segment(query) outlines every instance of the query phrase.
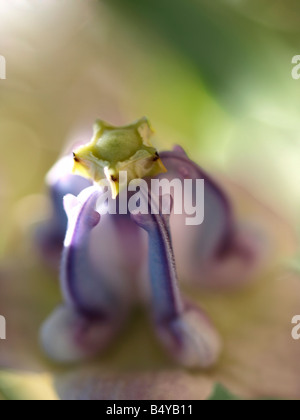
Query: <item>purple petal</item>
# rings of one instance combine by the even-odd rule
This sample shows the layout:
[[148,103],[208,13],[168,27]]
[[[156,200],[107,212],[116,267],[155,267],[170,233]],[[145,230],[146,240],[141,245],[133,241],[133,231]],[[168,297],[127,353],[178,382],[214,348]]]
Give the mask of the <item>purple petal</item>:
[[[257,260],[257,244],[254,239],[248,238],[240,234],[235,224],[233,212],[229,200],[221,188],[201,168],[188,158],[184,151],[179,147],[175,147],[174,151],[161,153],[161,158],[168,171],[166,175],[170,180],[175,178],[188,179],[204,179],[204,222],[197,226],[188,226],[185,222],[187,214],[171,216],[171,228],[174,241],[174,251],[178,267],[179,275],[181,279],[203,286],[211,288],[229,287],[237,284],[242,284],[253,264],[253,260]],[[232,257],[240,262],[233,270],[229,277],[227,267],[231,262]]]
[[[129,303],[140,299],[144,295],[143,284],[140,280],[144,278],[145,267],[147,264],[147,239],[146,235],[131,219],[129,214],[122,215],[116,214],[101,214],[101,222],[91,231],[89,253],[90,263],[94,266],[96,271],[101,273],[102,278],[106,278],[111,289],[118,295],[122,296],[122,300]],[[118,198],[115,203],[118,207]]]
[[146,215],[138,214],[132,216],[134,221],[148,233],[149,239],[149,265],[152,290],[152,296],[154,315],[158,322],[162,322],[178,316],[182,313],[182,304],[178,286],[177,275],[169,228],[169,221],[167,217],[163,217],[161,214],[157,215],[151,214],[151,210],[149,206],[149,214]]
[[121,320],[119,321],[97,317],[88,317],[68,306],[61,306],[55,310],[43,325],[41,332],[41,343],[47,354],[51,359],[61,363],[72,363],[93,357],[98,353],[106,349],[111,343],[119,331],[122,325]]
[[[96,270],[90,259],[90,239],[92,230],[100,223],[100,214],[95,211],[97,202],[102,192],[96,187],[90,187],[85,190],[77,197],[68,194],[64,199],[64,204],[68,217],[68,227],[64,245],[61,267],[61,279],[63,292],[66,302],[75,307],[81,312],[93,315],[102,316],[111,313],[113,306],[120,303],[115,295],[111,292],[109,285],[109,279],[100,271]],[[101,253],[100,248],[96,252]]]
[[177,275],[170,233],[168,215],[162,215],[162,209],[157,203],[158,214],[152,214],[154,197],[143,195],[148,201],[148,214],[137,214],[132,216],[137,224],[147,231],[149,238],[149,263],[152,298],[153,317],[157,333],[161,341],[174,359],[185,366],[206,368],[212,366],[218,358],[221,346],[219,336],[210,322],[197,307],[190,307],[183,303],[178,287]]
[[[101,194],[101,190],[96,187],[89,187],[80,193],[78,197],[67,195],[64,199],[64,204],[68,217],[68,227],[64,245],[61,268],[61,280],[63,293],[66,304],[63,308],[57,310],[46,322],[42,329],[42,343],[48,355],[55,360],[71,362],[95,355],[99,351],[106,347],[119,330],[125,319],[128,308],[128,303],[121,290],[111,287],[114,279],[109,271],[104,272],[99,266],[95,267],[90,258],[90,247],[91,235],[101,218],[99,213],[95,211],[97,201]],[[106,267],[114,262],[107,260]],[[101,254],[101,249],[97,249],[97,253]]]
[[[205,184],[204,210],[205,214],[204,222],[197,228],[194,226],[187,226],[185,230],[191,233],[198,229],[198,234],[194,237],[198,240],[189,251],[192,256],[197,258],[204,259],[212,255],[216,256],[222,254],[230,242],[234,229],[233,216],[231,206],[227,197],[220,187],[195,163],[189,159],[183,149],[178,146],[171,152],[162,152],[160,156],[168,171],[166,175],[169,179],[179,178],[184,179],[203,179]],[[181,221],[186,217],[185,213]],[[201,237],[198,236],[201,230]]]
[[46,180],[49,189],[49,193],[52,205],[52,215],[50,219],[37,226],[34,235],[38,250],[45,261],[56,268],[58,267],[67,225],[67,217],[63,205],[63,197],[67,194],[77,195],[86,188],[91,186],[91,181],[76,175],[71,175],[72,167],[72,160],[71,156],[67,156],[58,161],[58,162],[52,169],[47,176]]

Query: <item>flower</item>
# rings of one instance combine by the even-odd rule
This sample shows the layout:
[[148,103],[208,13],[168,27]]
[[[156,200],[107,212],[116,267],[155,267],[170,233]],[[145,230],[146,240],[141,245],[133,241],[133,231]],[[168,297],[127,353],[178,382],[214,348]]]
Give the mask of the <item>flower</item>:
[[[139,271],[134,277],[132,267],[142,267],[146,248],[136,225],[144,229],[149,235],[149,266],[152,299],[153,319],[158,335],[165,346],[177,361],[187,366],[207,367],[212,365],[220,354],[220,341],[216,332],[200,309],[189,303],[183,301],[178,288],[175,261],[170,232],[168,216],[163,216],[161,208],[154,215],[150,208],[146,215],[136,214],[131,219],[126,215],[118,214],[100,221],[100,213],[95,211],[97,202],[103,192],[97,187],[92,186],[82,191],[78,196],[68,195],[64,196],[64,204],[68,219],[68,225],[61,265],[61,283],[65,304],[56,311],[45,324],[42,331],[42,340],[45,350],[54,360],[74,362],[95,354],[107,346],[118,331],[126,318],[130,301],[135,300],[137,296],[128,296],[129,283],[136,282],[137,289],[141,281]],[[145,118],[132,125],[116,129],[104,123],[97,124],[93,140],[89,145],[80,147],[73,155],[75,171],[82,173],[98,182],[107,176],[114,199],[119,191],[119,170],[125,168],[131,180],[139,174],[144,175],[157,174],[165,169],[158,154],[149,141],[150,125]],[[201,174],[197,167],[191,163],[180,149],[170,154],[164,154],[163,159],[172,173],[171,177],[179,176],[183,178],[191,176],[195,178]],[[97,245],[92,245],[99,256],[96,268],[91,261],[90,252],[92,235],[98,224]],[[232,239],[226,231],[226,238],[220,238],[222,242],[216,248],[215,253],[225,252],[231,244]],[[113,228],[121,246],[110,244],[110,236],[114,234]],[[111,225],[111,232],[100,227],[104,224]],[[78,186],[78,178],[72,178],[71,182]],[[102,252],[108,254],[104,262],[101,257]],[[53,222],[59,227],[63,225],[61,221]],[[150,196],[148,203],[150,207],[152,197]],[[111,265],[115,266],[115,270],[110,270]],[[132,259],[132,251],[136,254]],[[119,256],[120,251],[125,255]]]
[[[1,219],[0,314],[7,318],[7,341],[0,341],[0,398],[53,398],[53,389],[63,399],[173,398],[204,399],[210,395],[215,382],[221,382],[240,396],[254,398],[265,396],[299,398],[299,343],[292,341],[290,320],[299,310],[299,278],[283,265],[294,252],[293,232],[296,228],[278,217],[283,207],[297,216],[298,181],[297,141],[293,141],[298,127],[295,84],[290,82],[286,65],[278,70],[278,57],[285,57],[290,45],[250,22],[241,26],[242,18],[228,10],[221,11],[207,5],[184,8],[190,24],[184,37],[178,31],[178,24],[182,23],[182,1],[162,11],[161,2],[149,2],[127,15],[128,3],[119,1],[117,7],[97,1],[36,1],[33,14],[32,2],[1,0],[1,52],[8,62],[8,78],[1,86],[2,104],[1,141]],[[201,276],[195,276],[186,256],[195,260],[183,241],[177,224],[172,224],[173,243],[181,291],[209,314],[223,342],[221,357],[212,370],[186,370],[173,362],[168,354],[162,351],[143,310],[135,310],[118,340],[95,361],[60,367],[49,363],[42,354],[37,338],[41,324],[61,299],[57,282],[58,275],[41,262],[28,234],[28,224],[34,222],[38,207],[43,217],[51,208],[45,196],[36,195],[43,182],[44,171],[56,157],[62,141],[70,131],[78,133],[100,114],[110,121],[121,122],[137,114],[143,108],[159,128],[162,148],[170,148],[171,142],[182,143],[194,160],[208,166],[232,209],[240,243],[250,242],[254,263],[234,254],[220,260],[201,258]],[[63,198],[58,196],[52,220],[38,228],[38,249],[52,268],[56,268],[65,234],[64,229],[58,229],[57,220],[66,226],[67,218],[61,203]],[[201,246],[224,226],[212,214],[209,234]],[[222,61],[228,71],[218,72],[220,50],[230,53],[230,59]],[[78,177],[73,193],[76,197],[90,182]],[[264,69],[277,68],[271,77],[258,66],[263,62]],[[231,291],[229,284],[244,287]],[[48,178],[51,193],[64,191],[52,188]],[[224,172],[218,176],[214,164]],[[202,288],[213,285],[213,293]],[[137,296],[137,289],[133,287],[130,295]],[[136,265],[132,264],[132,274],[136,273]]]
[[[177,147],[172,151],[158,154],[150,143],[150,125],[146,119],[125,127],[112,127],[103,122],[97,123],[93,140],[61,160],[52,170],[47,178],[53,200],[54,215],[37,234],[47,259],[49,248],[59,249],[66,227],[66,220],[62,209],[63,197],[68,220],[60,273],[64,304],[57,309],[45,323],[42,329],[42,343],[47,354],[57,362],[77,362],[94,356],[108,347],[124,325],[133,303],[142,300],[138,290],[144,287],[146,291],[142,295],[148,306],[151,294],[152,319],[156,334],[170,355],[180,364],[187,367],[206,368],[216,364],[221,352],[221,340],[219,334],[202,308],[183,298],[178,286],[176,262],[183,279],[187,276],[193,285],[200,284],[214,288],[229,287],[246,281],[261,266],[264,244],[250,229],[243,230],[237,227],[229,201],[219,186]],[[114,180],[111,179],[111,168],[108,155],[116,168],[128,168],[132,180],[138,166],[139,173],[153,174],[160,179],[205,179],[205,216],[203,226],[186,226],[182,217],[164,215],[161,207],[155,216],[151,210],[146,214],[102,214],[103,209],[96,206],[104,190],[98,186],[106,176],[113,193],[120,190],[113,185],[119,178],[119,171],[113,170]],[[132,139],[137,146],[128,155],[120,149],[128,146]],[[74,160],[75,173],[83,173],[88,179],[69,174]],[[151,154],[140,155],[146,141]],[[146,240],[139,227],[148,233],[148,257]],[[143,268],[149,261],[149,279]],[[158,175],[159,169],[152,169],[151,165],[157,165],[164,173]],[[125,156],[126,162],[119,163],[120,156]],[[152,194],[146,200],[150,207]],[[120,209],[121,192],[117,201]],[[97,183],[92,186],[91,175]],[[102,128],[109,127],[108,135]],[[174,248],[171,238],[174,230]],[[144,286],[149,280],[151,287]],[[138,133],[140,141],[134,139]]]
[[[289,332],[286,308],[292,313],[296,310],[299,296],[297,282],[289,275],[284,282],[277,279],[282,271],[274,261],[292,254],[291,235],[285,223],[241,189],[223,180],[222,188],[187,157],[181,148],[177,147],[171,152],[161,152],[160,157],[168,172],[157,177],[201,177],[205,179],[205,220],[202,226],[186,227],[181,216],[172,215],[169,228],[164,215],[133,215],[133,219],[125,216],[96,213],[96,197],[102,193],[90,180],[71,174],[74,159],[71,153],[59,161],[46,177],[53,206],[52,217],[38,228],[36,235],[41,253],[55,265],[68,224],[62,262],[61,277],[65,301],[46,322],[42,330],[42,341],[47,352],[52,358],[61,362],[79,361],[95,355],[109,345],[117,333],[121,334],[116,346],[96,360],[58,372],[42,359],[35,341],[40,322],[57,299],[55,282],[45,290],[45,280],[41,283],[33,273],[41,268],[23,263],[21,276],[17,265],[6,269],[17,281],[7,283],[0,302],[16,300],[23,303],[12,310],[8,307],[5,315],[14,325],[14,335],[10,337],[0,353],[1,365],[54,372],[55,388],[62,399],[172,399],[205,399],[211,393],[215,382],[222,382],[240,395],[251,397],[270,396],[288,397],[297,395],[298,374],[295,370],[296,345],[285,345]],[[160,351],[143,316],[133,316],[135,327],[121,333],[128,312],[136,298],[148,303],[149,289],[146,282],[136,283],[135,280],[147,280],[145,273],[145,262],[150,260],[151,266],[153,322],[158,337],[179,364],[178,368]],[[177,289],[173,253],[180,273],[188,273],[192,278],[179,274],[180,286],[197,304],[185,305]],[[235,219],[235,214],[245,214],[245,209],[232,208],[227,196],[232,197],[232,202],[246,208],[249,217],[243,217],[244,221],[255,220],[256,227],[243,228]],[[227,293],[233,286],[244,285],[248,280],[248,290]],[[32,306],[32,315],[23,318],[24,306]],[[211,284],[217,295],[203,292],[203,286],[207,287]],[[149,256],[145,255],[147,237],[139,225],[148,232]],[[198,367],[207,367],[216,363],[215,368],[205,373]],[[180,365],[197,367],[191,373]],[[223,341],[221,360],[217,361],[221,349],[219,336]],[[173,250],[169,240],[170,230],[173,234]],[[63,196],[68,215],[68,219],[63,210]],[[193,330],[193,337],[186,333],[187,327]],[[196,347],[197,337],[201,337],[201,346]],[[202,308],[213,318],[215,327]],[[286,379],[283,387],[280,379],[285,375]],[[187,246],[193,252],[183,253]],[[2,279],[10,279],[3,272]]]

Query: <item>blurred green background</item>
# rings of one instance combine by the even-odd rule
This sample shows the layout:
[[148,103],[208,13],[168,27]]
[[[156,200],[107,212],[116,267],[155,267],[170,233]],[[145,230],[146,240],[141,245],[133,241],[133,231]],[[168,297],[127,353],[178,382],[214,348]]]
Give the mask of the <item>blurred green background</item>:
[[248,188],[254,195],[298,225],[300,200],[300,81],[291,79],[292,57],[300,53],[300,3],[296,0],[92,0],[42,0],[0,0],[0,53],[7,59],[7,80],[0,80],[0,215],[1,219],[0,258],[14,254],[18,236],[46,205],[41,195],[44,188],[44,176],[63,149],[66,142],[79,137],[89,138],[93,121],[99,117],[115,124],[129,123],[145,114],[149,117],[156,131],[156,145],[161,149],[180,143],[194,159],[210,171],[222,173]]
[[[0,0],[0,54],[7,59],[7,80],[0,80],[0,248],[1,308],[10,324],[8,330],[10,338],[2,348],[1,365],[19,368],[29,355],[30,366],[40,365],[41,352],[36,341],[41,322],[60,299],[54,274],[43,268],[28,234],[31,224],[46,216],[49,208],[45,193],[45,175],[70,141],[89,140],[94,119],[101,118],[116,125],[125,124],[147,115],[156,131],[155,142],[159,149],[171,148],[176,143],[181,144],[193,159],[210,172],[242,186],[267,207],[289,221],[294,232],[300,227],[300,81],[292,78],[292,58],[300,53],[300,0]],[[290,341],[290,320],[298,303],[298,277],[293,281],[278,281],[262,283],[263,290],[231,298],[221,295],[208,305],[225,332],[226,350],[218,378],[230,383],[230,375],[253,395],[257,382],[272,395],[294,395],[299,391],[297,370],[298,344]],[[2,389],[8,390],[13,399],[22,395],[26,400],[32,395],[44,397],[52,379],[36,377],[31,371],[28,377],[0,370],[0,399],[7,396]],[[131,354],[130,365],[151,360],[152,342],[142,320],[140,336],[133,329],[120,354]],[[279,222],[277,232],[284,244],[283,229]],[[135,345],[143,356],[140,361],[132,350]],[[276,335],[274,342],[268,339]]]

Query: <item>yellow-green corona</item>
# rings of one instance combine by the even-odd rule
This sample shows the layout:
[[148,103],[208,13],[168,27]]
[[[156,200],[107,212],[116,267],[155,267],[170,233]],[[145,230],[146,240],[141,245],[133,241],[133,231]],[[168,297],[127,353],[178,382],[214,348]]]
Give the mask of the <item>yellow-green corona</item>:
[[116,198],[119,193],[120,189],[126,187],[119,184],[119,173],[126,170],[128,183],[134,179],[143,178],[149,176],[155,176],[166,171],[157,151],[153,146],[150,140],[153,133],[148,119],[144,117],[135,123],[130,125],[120,127],[116,127],[100,120],[96,121],[94,128],[94,133],[91,142],[78,148],[74,153],[74,173],[92,179],[101,185],[105,179],[110,183],[113,198]]

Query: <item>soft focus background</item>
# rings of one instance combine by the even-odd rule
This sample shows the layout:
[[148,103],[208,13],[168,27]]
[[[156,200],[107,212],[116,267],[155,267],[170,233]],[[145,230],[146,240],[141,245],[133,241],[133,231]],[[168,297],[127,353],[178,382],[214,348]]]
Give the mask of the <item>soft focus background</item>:
[[57,157],[67,139],[82,132],[88,139],[91,133],[86,131],[98,116],[119,125],[144,115],[148,115],[157,133],[157,144],[161,149],[180,142],[205,168],[213,166],[238,179],[278,209],[297,221],[300,201],[300,136],[299,132],[300,82],[291,79],[292,57],[299,53],[300,9],[298,0],[191,0],[183,2],[179,0],[112,0],[108,1],[34,0],[0,0],[0,53],[7,59],[7,80],[0,82],[0,133],[1,143],[0,166],[0,202],[1,224],[0,257],[4,258],[12,249],[14,236],[27,216],[26,211],[30,203],[22,197],[42,191],[44,175]]
[[28,242],[20,240],[30,224],[41,214],[46,205],[43,195],[45,174],[58,157],[67,141],[82,136],[89,140],[92,122],[99,117],[114,124],[128,123],[144,115],[148,116],[156,131],[155,143],[160,149],[169,148],[175,143],[180,143],[194,159],[205,168],[230,178],[244,187],[276,212],[289,220],[296,232],[300,223],[300,82],[292,79],[292,57],[300,53],[300,3],[296,0],[85,0],[0,0],[0,54],[7,59],[7,80],[0,80],[0,263],[4,271],[8,261],[15,262],[21,250],[29,255],[32,249]]

